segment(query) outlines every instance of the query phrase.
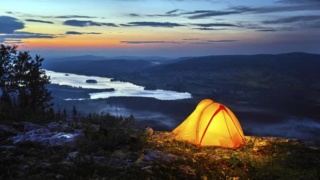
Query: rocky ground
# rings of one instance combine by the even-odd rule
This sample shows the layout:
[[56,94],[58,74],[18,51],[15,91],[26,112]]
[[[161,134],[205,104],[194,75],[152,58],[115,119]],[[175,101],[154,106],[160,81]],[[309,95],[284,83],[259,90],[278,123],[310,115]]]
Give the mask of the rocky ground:
[[121,144],[115,144],[114,140],[121,141],[125,139],[120,137],[124,132],[119,134],[113,133],[109,128],[107,134],[101,125],[94,124],[88,124],[60,122],[54,122],[43,125],[39,125],[28,122],[21,123],[8,123],[0,125],[0,179],[234,179],[320,179],[320,149],[316,147],[309,147],[293,139],[282,139],[278,138],[246,136],[247,146],[236,149],[232,149],[216,147],[205,147],[197,148],[189,143],[176,141],[170,132],[130,131],[128,140]]

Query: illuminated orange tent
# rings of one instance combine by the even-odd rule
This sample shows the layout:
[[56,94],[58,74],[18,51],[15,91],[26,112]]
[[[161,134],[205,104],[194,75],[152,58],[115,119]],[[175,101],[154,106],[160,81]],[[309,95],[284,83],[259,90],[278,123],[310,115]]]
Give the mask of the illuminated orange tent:
[[218,146],[230,148],[236,148],[245,145],[245,140],[242,128],[238,120],[231,110],[225,106],[219,103],[213,101],[209,99],[204,99],[198,104],[196,108],[188,118],[172,131],[176,136],[174,137],[178,140],[184,140],[196,145],[199,147],[202,146]]

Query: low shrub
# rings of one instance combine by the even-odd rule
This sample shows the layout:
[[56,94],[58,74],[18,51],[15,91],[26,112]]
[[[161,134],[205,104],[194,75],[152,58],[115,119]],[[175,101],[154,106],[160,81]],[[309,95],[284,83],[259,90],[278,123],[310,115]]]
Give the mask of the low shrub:
[[110,114],[102,115],[95,114],[81,119],[83,126],[85,137],[77,141],[80,151],[86,153],[104,151],[113,151],[128,146],[128,148],[136,150],[142,147],[143,138],[142,131],[137,130],[132,128],[132,127],[135,122],[133,115],[127,118],[111,116]]

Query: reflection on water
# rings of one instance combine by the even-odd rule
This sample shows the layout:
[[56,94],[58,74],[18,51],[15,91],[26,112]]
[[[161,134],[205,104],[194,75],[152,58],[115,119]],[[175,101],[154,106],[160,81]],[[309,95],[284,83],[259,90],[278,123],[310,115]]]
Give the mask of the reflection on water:
[[[66,85],[78,88],[80,87],[86,89],[108,89],[113,88],[115,91],[107,92],[89,93],[90,99],[94,99],[114,97],[125,97],[123,96],[130,97],[152,97],[161,100],[170,100],[187,99],[192,97],[190,93],[184,92],[182,93],[173,91],[163,90],[144,90],[144,87],[132,84],[133,83],[116,81],[111,81],[111,78],[100,77],[96,76],[88,76],[82,75],[61,73],[52,71],[46,70],[46,74],[51,77],[50,78],[52,84]],[[97,80],[97,83],[86,83],[86,80],[90,80]],[[66,99],[69,100],[71,99]]]

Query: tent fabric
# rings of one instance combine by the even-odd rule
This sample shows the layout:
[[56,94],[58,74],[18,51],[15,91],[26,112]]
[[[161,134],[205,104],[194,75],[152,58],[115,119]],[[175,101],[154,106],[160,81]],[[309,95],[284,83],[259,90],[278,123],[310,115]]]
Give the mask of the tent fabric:
[[190,114],[190,116],[171,132],[177,136],[174,137],[178,140],[184,140],[196,145],[199,147],[202,146],[218,146],[230,148],[236,148],[245,145],[245,140],[242,128],[238,120],[231,110],[225,106],[219,103],[213,101],[209,99],[204,99],[199,103],[194,111]]

